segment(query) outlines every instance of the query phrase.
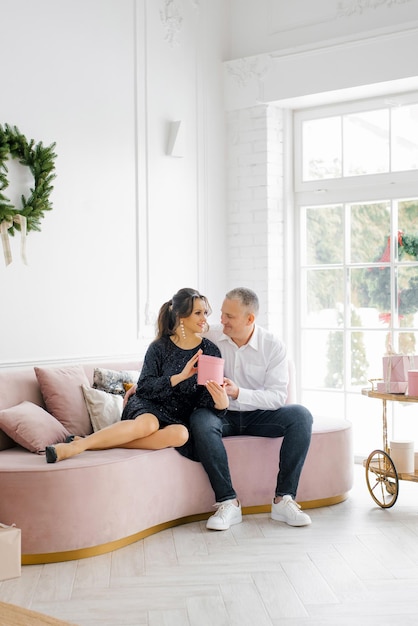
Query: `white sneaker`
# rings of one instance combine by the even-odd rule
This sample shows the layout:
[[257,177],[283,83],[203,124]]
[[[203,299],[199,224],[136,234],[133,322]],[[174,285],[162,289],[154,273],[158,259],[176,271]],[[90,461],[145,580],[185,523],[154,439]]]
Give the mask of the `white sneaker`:
[[302,512],[300,505],[296,503],[290,495],[285,495],[280,502],[276,503],[272,502],[271,519],[284,522],[292,526],[303,526],[311,524],[311,518],[306,513]]
[[216,504],[217,509],[216,513],[209,518],[206,525],[206,528],[214,530],[225,530],[229,529],[231,525],[237,524],[242,522],[242,511],[240,502],[238,502],[238,506],[235,505],[232,499]]

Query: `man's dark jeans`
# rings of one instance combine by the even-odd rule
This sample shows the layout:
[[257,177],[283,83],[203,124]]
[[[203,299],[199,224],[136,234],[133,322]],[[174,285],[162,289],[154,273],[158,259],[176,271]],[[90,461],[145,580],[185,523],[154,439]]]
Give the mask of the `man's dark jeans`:
[[216,502],[221,502],[238,497],[232,484],[226,452],[222,438],[239,435],[259,436],[272,438],[283,437],[280,453],[279,468],[275,492],[276,496],[290,495],[295,498],[301,472],[310,443],[313,419],[309,410],[299,404],[288,404],[276,410],[228,411],[225,417],[220,418],[213,411],[204,408],[195,410],[190,419],[191,438],[196,458],[201,462],[207,473],[216,497]]

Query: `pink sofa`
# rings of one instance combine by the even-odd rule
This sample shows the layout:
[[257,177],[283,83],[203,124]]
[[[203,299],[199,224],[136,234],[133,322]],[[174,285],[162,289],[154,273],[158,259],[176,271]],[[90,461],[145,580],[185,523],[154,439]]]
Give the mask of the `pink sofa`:
[[[213,512],[214,496],[205,472],[200,464],[182,457],[176,450],[146,451],[122,449],[86,452],[63,463],[47,464],[43,455],[33,453],[15,444],[0,431],[0,522],[15,525],[22,529],[22,564],[31,564],[71,560],[107,552],[179,523],[206,518]],[[303,508],[313,508],[337,503],[346,499],[353,483],[353,458],[351,423],[338,418],[322,419],[315,417],[311,444],[301,477],[297,497]],[[242,502],[244,513],[269,512],[276,478],[281,440],[242,436],[225,439],[234,484]],[[33,368],[0,368],[0,411],[26,400],[42,406],[44,402]],[[129,370],[138,369],[138,362],[100,363],[82,364],[91,384],[95,367]]]

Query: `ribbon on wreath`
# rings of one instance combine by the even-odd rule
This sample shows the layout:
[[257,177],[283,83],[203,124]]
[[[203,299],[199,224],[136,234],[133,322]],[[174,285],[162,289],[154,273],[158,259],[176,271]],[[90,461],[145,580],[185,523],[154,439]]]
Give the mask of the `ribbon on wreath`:
[[22,261],[27,265],[26,248],[26,244],[27,222],[26,217],[20,214],[16,214],[10,221],[3,220],[0,224],[0,233],[4,257],[6,265],[7,267],[12,261],[12,256],[9,239],[10,237],[8,230],[15,224],[20,224],[21,240],[20,252]]

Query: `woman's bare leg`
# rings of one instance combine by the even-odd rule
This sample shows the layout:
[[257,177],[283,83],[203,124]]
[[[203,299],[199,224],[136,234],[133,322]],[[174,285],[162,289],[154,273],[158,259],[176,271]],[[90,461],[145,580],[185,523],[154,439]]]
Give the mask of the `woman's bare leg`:
[[[163,428],[148,436],[125,443],[115,447],[121,447],[127,449],[162,449],[168,447],[179,447],[185,444],[189,438],[189,433],[186,427],[180,424],[174,424]],[[86,437],[74,436],[71,441],[76,441]],[[100,450],[104,448],[96,448]]]
[[180,424],[173,424],[160,429],[148,436],[121,445],[116,447],[132,449],[141,449],[156,450],[171,447],[179,447],[185,444],[189,438],[189,434],[187,428]]
[[[159,432],[159,424],[158,419],[153,415],[148,413],[139,416],[134,420],[124,420],[113,424],[91,434],[86,437],[76,439],[70,443],[63,443],[48,447],[49,456],[56,456],[56,461],[66,459],[81,453],[86,450],[98,450],[119,447],[127,447],[127,444],[140,441],[142,439],[148,439]],[[164,441],[171,441],[169,436],[157,438],[156,445],[160,439],[160,447],[166,447],[174,444],[168,442],[166,446],[162,445]],[[133,447],[139,447],[138,443]],[[47,453],[47,461],[50,461]],[[150,449],[159,449],[157,448],[151,447]],[[153,444],[152,438],[150,443]]]

